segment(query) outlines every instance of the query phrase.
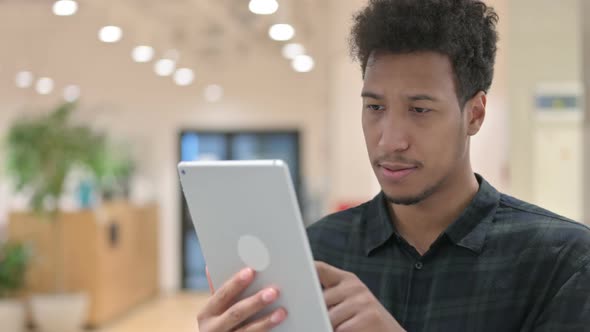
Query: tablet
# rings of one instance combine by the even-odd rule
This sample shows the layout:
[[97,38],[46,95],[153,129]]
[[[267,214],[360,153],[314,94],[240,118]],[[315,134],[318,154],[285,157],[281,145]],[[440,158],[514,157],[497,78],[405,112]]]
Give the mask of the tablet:
[[288,313],[287,319],[272,331],[281,332],[299,332],[303,331],[332,332],[319,280],[287,165],[279,160],[263,161],[219,161],[181,162],[178,166],[180,180],[191,217],[201,245],[214,288],[218,289],[235,274],[245,267],[250,267],[256,271],[256,279],[239,299],[247,297],[266,287],[275,286],[280,290],[280,298],[256,317],[266,314],[279,307],[284,307]]

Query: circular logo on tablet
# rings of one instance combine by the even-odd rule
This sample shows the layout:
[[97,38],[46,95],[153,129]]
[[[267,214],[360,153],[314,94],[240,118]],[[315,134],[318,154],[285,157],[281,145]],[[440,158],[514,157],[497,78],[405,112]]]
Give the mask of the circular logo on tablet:
[[270,255],[268,250],[262,241],[258,238],[254,236],[250,235],[245,235],[239,238],[238,245],[238,253],[242,261],[249,267],[257,271],[262,271],[266,269],[270,264]]

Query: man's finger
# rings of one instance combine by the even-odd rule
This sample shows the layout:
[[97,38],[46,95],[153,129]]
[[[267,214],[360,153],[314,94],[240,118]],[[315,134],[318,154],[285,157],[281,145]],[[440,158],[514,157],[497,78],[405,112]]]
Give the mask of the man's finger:
[[279,291],[273,288],[269,288],[261,291],[254,295],[235,304],[225,311],[222,315],[217,318],[219,322],[216,326],[218,331],[232,331],[237,327],[254,315],[273,302],[279,297]]
[[346,277],[347,273],[323,262],[317,261],[316,260],[315,264],[321,284],[326,288],[331,288],[338,284]]
[[344,301],[347,295],[347,294],[346,290],[341,287],[343,285],[341,285],[330,288],[326,288],[323,292],[325,302],[327,307],[330,308]]
[[204,313],[210,315],[219,315],[226,311],[235,301],[236,297],[240,294],[250,285],[254,278],[254,271],[247,267],[235,275],[214,293],[203,310]]
[[333,329],[336,330],[341,325],[354,317],[356,313],[360,311],[362,308],[355,307],[353,301],[345,301],[329,309],[329,316]]
[[362,330],[361,328],[360,328],[363,322],[363,317],[359,315],[356,315],[351,318],[345,321],[336,327],[332,327],[334,328],[334,332],[354,332]]
[[214,294],[215,292],[213,284],[209,273],[207,265],[206,268],[206,275],[210,291],[211,294]]
[[270,314],[255,321],[250,323],[247,325],[237,330],[236,332],[263,332],[268,331],[278,325],[286,319],[287,313],[285,309],[279,308]]

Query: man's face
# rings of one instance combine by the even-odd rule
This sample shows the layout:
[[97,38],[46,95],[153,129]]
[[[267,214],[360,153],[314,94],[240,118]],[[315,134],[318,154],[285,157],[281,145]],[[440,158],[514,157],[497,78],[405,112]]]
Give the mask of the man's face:
[[392,203],[409,205],[419,203],[441,188],[469,164],[469,141],[471,112],[462,112],[455,90],[453,69],[449,57],[433,52],[425,52],[405,54],[395,54],[380,52],[373,54],[366,69],[362,95],[363,101],[362,124],[370,161],[383,191]]

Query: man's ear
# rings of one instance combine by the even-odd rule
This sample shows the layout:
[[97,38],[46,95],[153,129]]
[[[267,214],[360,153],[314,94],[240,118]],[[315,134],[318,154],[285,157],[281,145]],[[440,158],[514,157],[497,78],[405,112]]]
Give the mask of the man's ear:
[[481,91],[474,96],[469,100],[465,103],[464,109],[467,132],[468,136],[472,136],[478,133],[482,126],[485,118],[486,113],[486,109],[487,97],[485,92]]

